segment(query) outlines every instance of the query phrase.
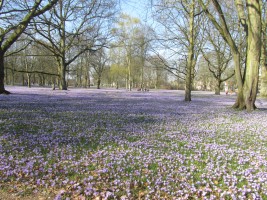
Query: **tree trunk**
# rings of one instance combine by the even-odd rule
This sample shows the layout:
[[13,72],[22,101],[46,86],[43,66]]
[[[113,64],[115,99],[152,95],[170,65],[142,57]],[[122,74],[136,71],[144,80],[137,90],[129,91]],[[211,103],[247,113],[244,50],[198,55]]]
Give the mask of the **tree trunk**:
[[234,59],[235,69],[235,75],[237,83],[238,89],[237,97],[234,106],[233,104],[233,108],[236,108],[241,110],[245,108],[245,104],[243,92],[243,83],[241,71],[240,62],[240,56],[239,52],[233,50],[235,49],[232,46],[233,61]]
[[261,80],[260,91],[260,95],[263,97],[267,97],[267,34],[266,36],[267,28],[267,13],[265,16],[265,19],[262,25],[263,25],[262,31],[263,29],[262,38],[262,44],[261,61]]
[[88,88],[90,88],[91,87],[90,74],[88,72]]
[[101,79],[101,77],[98,77],[97,82],[97,89],[100,89]]
[[188,54],[187,67],[185,85],[185,101],[191,101],[192,80],[193,63],[194,55],[194,16],[195,4],[193,1],[191,7],[190,11],[189,28],[189,43]]
[[5,70],[5,84],[8,85],[9,83],[8,78],[7,67]]
[[247,111],[251,111],[255,109],[255,104],[257,93],[258,87],[259,71],[261,51],[261,29],[262,31],[261,22],[261,13],[260,4],[259,0],[248,0],[248,30],[247,45],[248,43],[247,51],[246,70],[244,86],[244,95],[245,103]]
[[4,80],[5,76],[4,69],[5,71],[4,66],[4,53],[2,52],[0,52],[0,94],[10,94],[10,92],[6,91],[4,85]]
[[81,71],[83,70],[82,67],[83,69],[82,64],[81,62],[81,66],[79,80],[79,85],[78,83],[79,87],[82,87],[82,76],[83,72]]
[[132,80],[131,65],[131,59],[129,55],[127,55],[127,59],[128,71],[128,88],[130,92],[132,89]]
[[28,73],[27,72],[27,77],[28,87],[31,88],[31,75]]
[[22,86],[26,86],[26,83],[23,72],[21,75],[22,82]]
[[55,90],[56,88],[56,78],[55,77],[51,77],[52,85],[52,90]]
[[261,70],[261,80],[260,91],[260,95],[263,97],[267,97],[267,66],[263,64]]
[[63,62],[64,62],[63,60],[60,64],[59,62],[59,89],[62,90],[67,90],[66,74],[66,67]]
[[219,79],[217,79],[217,83],[215,89],[215,95],[220,95],[220,94],[221,80]]
[[88,77],[89,76],[85,75],[83,87],[86,88],[87,88],[88,82]]

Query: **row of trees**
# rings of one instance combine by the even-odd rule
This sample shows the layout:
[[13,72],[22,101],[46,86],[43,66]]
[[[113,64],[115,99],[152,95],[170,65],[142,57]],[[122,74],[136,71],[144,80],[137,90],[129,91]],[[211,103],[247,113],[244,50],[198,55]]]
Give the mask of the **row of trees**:
[[[154,88],[159,88],[167,84],[168,77],[166,71],[162,68],[160,59],[147,54],[148,42],[144,41],[146,39],[145,34],[146,27],[142,25],[139,19],[131,17],[123,13],[119,20],[111,30],[112,38],[109,49],[102,47],[95,50],[90,49],[84,52],[65,68],[66,85],[72,85],[78,87],[90,87],[91,84],[96,84],[98,89],[103,80],[106,85],[116,87],[125,87],[131,90],[134,86],[141,89],[153,87]],[[15,84],[14,80],[29,86],[33,83],[39,83],[39,85],[61,85],[60,76],[61,69],[56,66],[60,66],[51,51],[38,41],[33,40],[24,50],[21,50],[19,55],[6,57],[6,77],[5,79],[7,83]],[[27,38],[17,41],[12,50],[20,49],[24,45]],[[69,58],[68,54],[66,57]],[[94,81],[92,82],[92,77]]]
[[77,0],[39,0],[23,2],[12,0],[10,1],[1,1],[0,9],[1,29],[0,70],[0,93],[8,93],[4,87],[4,77],[7,84],[14,81],[15,73],[22,73],[21,80],[29,85],[37,79],[42,84],[58,85],[60,89],[67,89],[68,84],[66,78],[73,80],[76,87],[89,87],[92,76],[98,88],[104,78],[107,84],[118,87],[124,86],[130,90],[134,87],[142,89],[152,86],[158,88],[162,84],[166,84],[171,75],[180,83],[183,82],[185,86],[185,101],[191,101],[191,92],[195,81],[204,83],[207,78],[202,72],[208,72],[216,82],[215,93],[219,94],[223,83],[234,76],[238,91],[235,107],[241,109],[254,110],[258,88],[259,69],[261,65],[261,93],[267,96],[266,35],[266,0],[230,0],[226,1],[212,0],[174,0],[168,1],[164,0],[150,1],[155,25],[147,26],[138,19],[124,14],[118,15],[118,2],[105,0],[93,0],[89,1]]

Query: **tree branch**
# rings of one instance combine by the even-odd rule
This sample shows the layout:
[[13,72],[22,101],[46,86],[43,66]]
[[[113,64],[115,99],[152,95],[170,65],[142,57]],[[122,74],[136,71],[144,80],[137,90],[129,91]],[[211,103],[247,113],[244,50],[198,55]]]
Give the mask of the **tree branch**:
[[7,67],[8,70],[9,68],[9,70],[21,73],[29,73],[31,74],[34,73],[47,75],[58,76],[60,75],[46,72],[38,71],[34,71],[20,70],[14,69]]

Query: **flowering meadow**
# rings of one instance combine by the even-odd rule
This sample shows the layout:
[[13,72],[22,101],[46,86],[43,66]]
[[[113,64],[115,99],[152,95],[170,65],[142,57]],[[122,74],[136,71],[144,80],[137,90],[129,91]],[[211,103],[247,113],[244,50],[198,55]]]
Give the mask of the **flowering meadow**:
[[91,89],[70,89],[66,91],[52,90],[48,88],[38,88],[6,87],[13,95],[0,95],[0,191],[11,199],[82,199],[120,199],[124,200],[141,199],[159,200],[164,199],[267,199],[267,101],[258,97],[256,111],[250,113],[230,109],[236,99],[234,95],[224,95],[216,96],[208,92],[193,92],[192,96],[193,102],[183,102],[184,91],[173,91],[161,90],[145,92],[105,89],[101,90]]

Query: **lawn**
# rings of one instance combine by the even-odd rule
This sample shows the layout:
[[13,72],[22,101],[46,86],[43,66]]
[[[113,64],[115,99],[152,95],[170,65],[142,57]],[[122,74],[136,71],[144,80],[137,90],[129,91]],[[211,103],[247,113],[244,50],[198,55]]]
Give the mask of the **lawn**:
[[234,95],[224,95],[216,96],[209,92],[193,92],[192,96],[193,102],[183,102],[183,91],[154,90],[147,92],[105,89],[100,90],[92,89],[70,89],[66,91],[52,90],[48,88],[38,88],[6,87],[13,95],[0,95],[0,195],[13,199],[152,199],[267,199],[267,100],[258,98],[257,103],[258,108],[255,112],[238,111],[231,109],[235,99]]

